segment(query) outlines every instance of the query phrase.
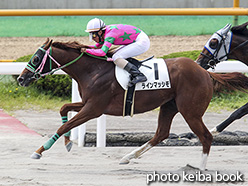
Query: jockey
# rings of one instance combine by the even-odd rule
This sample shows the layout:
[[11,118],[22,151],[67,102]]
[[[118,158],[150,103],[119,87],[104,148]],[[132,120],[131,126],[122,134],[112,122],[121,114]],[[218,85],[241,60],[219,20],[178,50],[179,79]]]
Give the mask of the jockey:
[[131,80],[128,86],[132,86],[139,82],[143,82],[147,80],[146,76],[142,73],[139,70],[136,66],[126,60],[127,58],[137,56],[145,52],[149,49],[150,45],[150,41],[147,35],[141,30],[135,27],[130,25],[120,24],[106,25],[101,19],[95,18],[88,22],[87,27],[85,31],[89,33],[90,40],[94,39],[93,40],[97,43],[88,49],[82,48],[81,52],[86,52],[93,55],[98,56],[105,56],[110,48],[112,44],[115,45],[123,45],[118,49],[117,49],[112,57],[114,64],[121,68],[124,69],[131,74]]

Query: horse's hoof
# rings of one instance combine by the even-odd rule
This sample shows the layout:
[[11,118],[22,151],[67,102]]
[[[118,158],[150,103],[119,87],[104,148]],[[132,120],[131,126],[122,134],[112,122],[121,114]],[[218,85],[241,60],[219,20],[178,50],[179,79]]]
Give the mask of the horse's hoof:
[[33,159],[39,159],[43,156],[42,155],[35,152],[31,155],[32,160]]
[[213,136],[217,136],[219,133],[217,130],[216,126],[215,128],[211,129],[210,132]]
[[124,158],[122,158],[119,163],[121,165],[129,164],[130,161],[128,159]]
[[69,153],[73,145],[73,142],[71,141],[65,145],[66,148]]

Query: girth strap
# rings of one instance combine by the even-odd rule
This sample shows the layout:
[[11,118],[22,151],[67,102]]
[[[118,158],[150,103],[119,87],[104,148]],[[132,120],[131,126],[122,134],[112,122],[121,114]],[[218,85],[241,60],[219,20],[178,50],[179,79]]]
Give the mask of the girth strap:
[[125,92],[124,99],[123,114],[123,116],[127,116],[130,115],[132,117],[134,113],[134,103],[135,91],[135,87],[136,85],[131,86],[133,87],[128,87],[128,88]]

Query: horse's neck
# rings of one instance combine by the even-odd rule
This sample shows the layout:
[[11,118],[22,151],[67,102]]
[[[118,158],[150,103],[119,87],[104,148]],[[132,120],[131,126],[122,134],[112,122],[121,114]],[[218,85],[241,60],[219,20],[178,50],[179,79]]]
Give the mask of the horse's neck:
[[90,56],[88,60],[84,58],[74,65],[74,68],[72,65],[73,71],[73,76],[70,74],[71,77],[76,80],[79,86],[79,90],[82,95],[87,99],[87,96],[91,95],[95,92],[98,92],[100,87],[104,86],[108,88],[106,89],[110,89],[111,85],[111,83],[115,80],[114,75],[114,67],[113,63],[99,60],[100,59],[95,59],[91,57]]
[[[243,43],[248,40],[248,38],[246,38],[243,36],[241,36],[233,35],[232,43],[231,44],[230,53],[228,57],[229,59],[233,59],[238,60],[242,62],[247,65],[248,65],[248,44],[247,42],[244,46],[239,47],[239,46]],[[238,47],[240,48],[234,49],[237,47]]]
[[[78,57],[78,54],[74,53],[70,53],[67,51],[61,49],[55,48],[53,48],[52,55],[52,56],[60,65],[62,67],[67,64],[69,63]],[[74,72],[73,68],[71,68],[75,65],[74,64],[70,64],[72,65],[69,65],[61,69],[62,70],[70,76],[75,79],[77,75]],[[54,67],[52,68],[57,68],[57,64],[53,63]],[[77,63],[77,62],[78,61],[74,62]]]
[[[79,60],[63,69],[62,70],[64,71],[81,85],[81,87],[85,87],[89,86],[90,83],[94,83],[97,79],[102,77],[106,74],[113,69],[114,64],[113,66],[110,62],[101,61],[100,59],[93,58],[86,55],[83,55]],[[56,59],[60,64],[62,66],[77,58],[79,54],[72,53],[67,51],[62,51],[64,52],[63,54],[65,55],[61,55],[61,51],[56,51],[58,52],[53,54],[56,55]],[[68,54],[64,53],[68,52]]]

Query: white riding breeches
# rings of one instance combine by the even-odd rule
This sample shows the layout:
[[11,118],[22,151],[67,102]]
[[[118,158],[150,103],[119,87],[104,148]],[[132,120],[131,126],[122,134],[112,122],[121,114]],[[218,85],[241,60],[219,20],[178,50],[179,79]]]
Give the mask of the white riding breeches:
[[148,36],[142,31],[141,32],[136,39],[136,42],[126,45],[122,46],[117,49],[112,57],[112,58],[114,61],[119,58],[126,59],[130,57],[134,57],[144,53],[145,52],[149,49],[150,45],[150,40]]

